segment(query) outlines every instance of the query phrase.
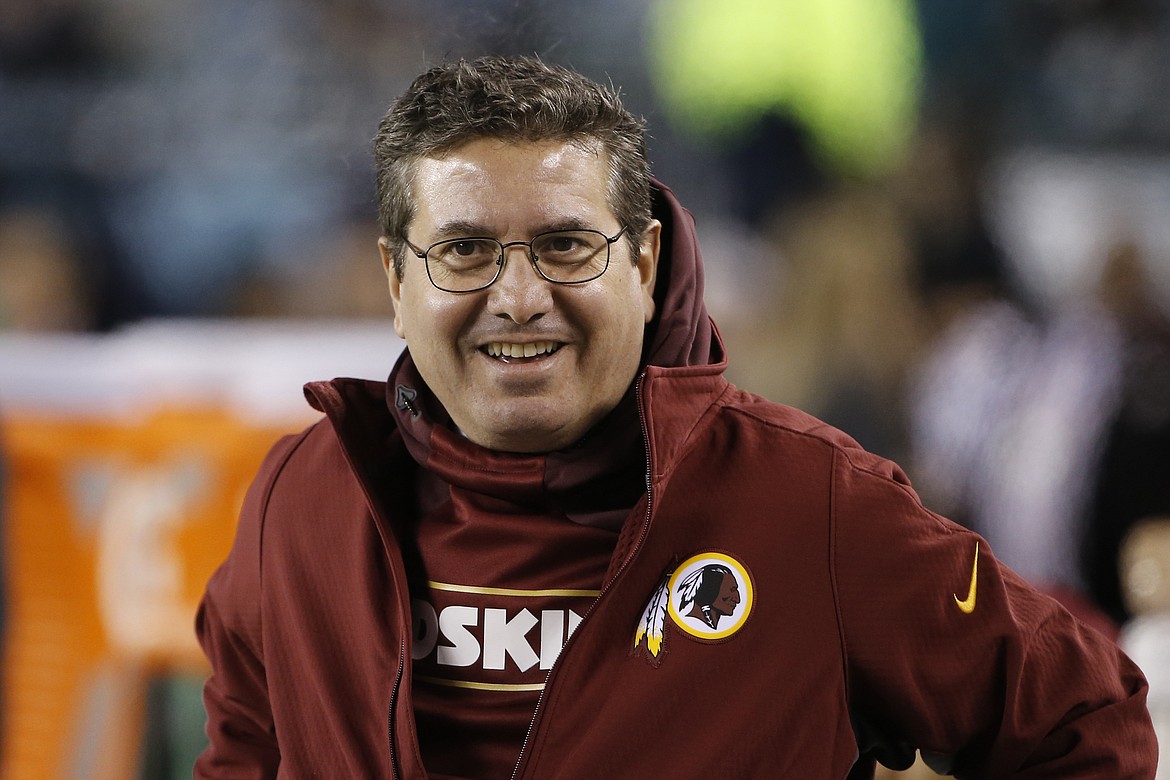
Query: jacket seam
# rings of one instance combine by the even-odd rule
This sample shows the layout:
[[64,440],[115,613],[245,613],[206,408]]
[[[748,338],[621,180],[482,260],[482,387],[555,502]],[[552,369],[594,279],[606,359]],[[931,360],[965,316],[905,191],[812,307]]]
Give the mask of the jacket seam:
[[908,496],[916,505],[931,516],[945,531],[952,532],[956,531],[946,524],[943,517],[923,504],[919,495],[907,484],[897,480],[869,466],[859,464],[851,457],[850,448],[842,445],[812,431],[803,431],[767,418],[742,408],[726,407],[728,411],[748,417],[760,423],[790,434],[819,442],[832,450],[834,458],[833,469],[835,478],[837,456],[843,457],[852,471],[865,474],[895,486]]
[[274,467],[265,487],[261,504],[258,511],[257,546],[256,555],[257,587],[258,591],[257,598],[258,629],[260,634],[260,649],[263,653],[264,636],[263,603],[264,574],[263,569],[263,554],[270,503],[277,483],[294,455],[304,443],[312,432],[320,423],[316,423],[297,434],[285,453]]
[[828,568],[841,654],[841,672],[844,685],[845,703],[847,712],[851,712],[851,682],[848,661],[848,645],[838,583],[837,558],[836,486],[838,450],[834,448],[829,479],[828,499],[829,505],[829,555]]

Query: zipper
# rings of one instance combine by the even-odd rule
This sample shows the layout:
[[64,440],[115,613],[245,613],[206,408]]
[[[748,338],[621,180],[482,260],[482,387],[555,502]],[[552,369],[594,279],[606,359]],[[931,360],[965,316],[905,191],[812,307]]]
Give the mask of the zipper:
[[[619,579],[635,556],[642,545],[648,533],[653,502],[652,487],[652,470],[648,428],[642,392],[646,372],[643,370],[636,381],[635,387],[644,448],[646,457],[645,481],[646,489],[646,508],[642,525],[637,538],[620,566],[608,583],[604,584],[600,592],[583,617],[582,624],[588,619],[600,601]],[[510,780],[517,780],[549,685],[561,659],[566,655],[573,637],[569,637],[546,677],[545,684],[541,691]]]
[[406,661],[406,641],[402,638],[400,646],[399,663],[390,698],[388,714],[388,739],[391,770],[391,780],[397,780],[400,776],[394,742],[396,703]]

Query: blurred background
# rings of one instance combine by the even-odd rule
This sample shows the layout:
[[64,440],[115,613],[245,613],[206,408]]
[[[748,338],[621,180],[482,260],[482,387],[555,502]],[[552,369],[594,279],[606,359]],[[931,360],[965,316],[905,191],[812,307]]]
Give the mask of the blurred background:
[[203,582],[230,545],[236,507],[262,454],[275,438],[314,419],[301,401],[301,382],[340,374],[384,378],[398,352],[378,254],[370,142],[383,111],[419,71],[444,60],[487,53],[534,53],[620,87],[630,110],[648,119],[653,170],[696,215],[707,264],[709,307],[728,345],[733,382],[822,417],[905,467],[928,505],[986,535],[1002,560],[1124,645],[1151,678],[1151,708],[1162,729],[1170,715],[1170,353],[1170,0],[602,0],[587,4],[558,0],[6,0],[0,6],[0,521],[3,575],[0,769],[4,778],[186,778],[204,739],[199,689],[205,670],[189,628]]

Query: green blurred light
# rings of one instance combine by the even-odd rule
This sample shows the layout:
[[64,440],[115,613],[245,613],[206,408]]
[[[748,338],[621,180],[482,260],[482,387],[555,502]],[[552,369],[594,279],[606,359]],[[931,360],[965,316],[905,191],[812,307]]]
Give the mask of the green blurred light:
[[659,0],[652,14],[649,41],[651,65],[666,111],[679,126],[701,136],[727,139],[744,130],[753,118],[777,109],[796,118],[809,132],[824,161],[841,173],[878,174],[897,161],[912,131],[916,115],[922,52],[912,5],[908,0]]

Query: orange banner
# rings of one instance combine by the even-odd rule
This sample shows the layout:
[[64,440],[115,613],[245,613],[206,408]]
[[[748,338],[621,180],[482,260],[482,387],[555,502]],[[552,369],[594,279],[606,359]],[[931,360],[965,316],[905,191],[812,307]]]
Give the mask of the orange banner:
[[193,636],[193,617],[207,577],[228,552],[241,500],[265,451],[285,429],[251,427],[224,411],[185,409],[159,412],[136,424],[65,418],[20,416],[4,418],[1,429],[7,466],[5,520],[9,614],[4,683],[5,696],[3,777],[28,779],[66,777],[133,778],[143,726],[145,685],[153,674],[202,673],[204,662]]

